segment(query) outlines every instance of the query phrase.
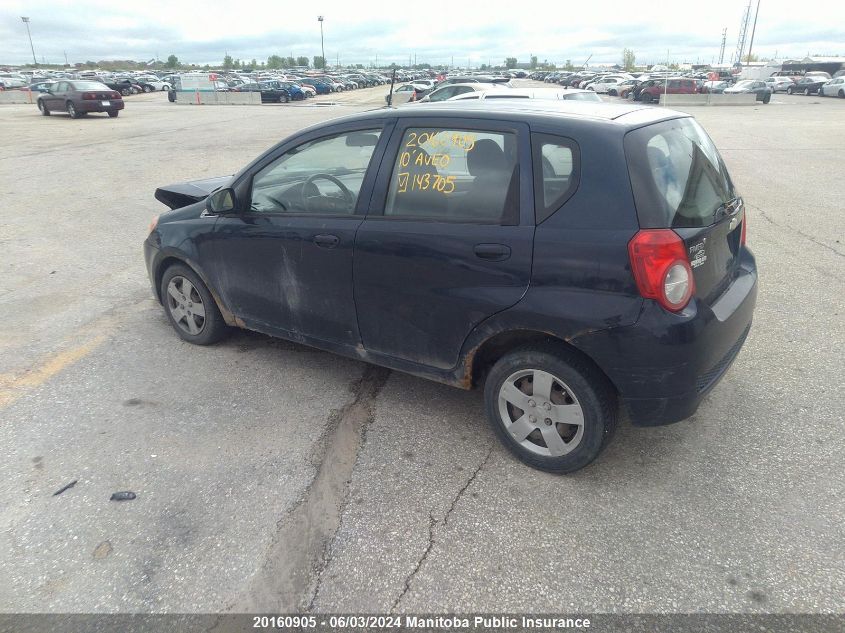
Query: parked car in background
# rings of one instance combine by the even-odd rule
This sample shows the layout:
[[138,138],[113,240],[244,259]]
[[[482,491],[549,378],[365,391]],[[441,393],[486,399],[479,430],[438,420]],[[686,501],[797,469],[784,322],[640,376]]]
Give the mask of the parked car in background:
[[491,83],[459,83],[457,84],[449,84],[440,86],[422,98],[418,103],[423,103],[445,101],[455,96],[475,92],[480,92],[490,90],[507,90],[507,88],[501,87]]
[[56,85],[56,81],[44,81],[36,83],[30,84],[29,89],[34,92],[38,92],[42,93],[49,92],[52,87]]
[[701,93],[719,94],[723,93],[725,89],[731,86],[731,83],[724,81],[711,81],[713,80],[705,82],[701,89]]
[[284,81],[274,81],[279,87],[287,91],[292,101],[298,101],[306,99],[307,95],[300,85],[294,82]]
[[806,76],[793,83],[795,84],[786,88],[787,94],[801,93],[805,95],[815,94],[828,80],[822,77]]
[[635,99],[645,103],[649,103],[655,101],[659,101],[660,94],[695,94],[699,93],[697,81],[693,79],[677,77],[671,78],[648,80],[638,87],[638,92],[635,92]]
[[312,126],[277,143],[236,175],[158,188],[154,196],[171,208],[154,219],[142,248],[151,287],[176,335],[191,344],[208,345],[221,340],[232,326],[246,328],[459,387],[481,389],[490,429],[517,457],[533,467],[557,473],[573,472],[592,462],[608,444],[620,415],[638,425],[669,424],[692,416],[737,357],[750,331],[757,293],[756,263],[746,244],[746,208],[714,144],[694,118],[675,111],[624,104],[570,103],[556,105],[529,101],[515,108],[498,103],[482,108],[456,103],[372,111]]
[[429,91],[425,88],[412,83],[394,87],[392,98],[389,92],[385,97],[385,101],[397,105],[411,101],[418,101]]
[[595,91],[578,89],[539,88],[534,89],[486,90],[479,90],[457,95],[448,99],[447,101],[464,101],[468,100],[499,101],[510,99],[535,99],[559,101],[576,101],[603,102]]
[[637,79],[627,79],[622,81],[621,81],[614,86],[609,86],[607,93],[610,96],[618,96],[622,98],[626,98],[629,91],[642,82]]
[[48,92],[39,94],[37,101],[38,108],[45,117],[54,112],[66,112],[70,117],[75,119],[93,112],[104,112],[113,118],[118,116],[120,110],[124,109],[124,102],[120,93],[100,82],[85,80],[61,80]]
[[723,90],[724,94],[747,94],[754,93],[756,96],[756,100],[766,104],[770,102],[772,94],[772,90],[764,81],[758,80],[741,80],[734,85]]
[[592,90],[597,93],[603,94],[608,93],[611,88],[616,89],[617,86],[626,79],[619,77],[603,77],[593,81],[587,85],[587,89]]
[[164,91],[169,90],[171,86],[169,83],[156,77],[150,76],[142,76],[136,78],[136,83],[141,86],[143,92]]
[[281,86],[279,82],[272,81],[244,84],[232,89],[232,92],[260,92],[261,103],[286,103],[292,100],[290,92],[285,88]]
[[792,86],[795,82],[788,77],[782,76],[770,76],[763,81],[771,88],[773,93],[782,92],[786,92],[788,87]]
[[845,98],[845,76],[841,76],[834,78],[823,85],[820,90],[820,94],[823,96],[837,96],[841,98]]
[[143,91],[142,87],[131,80],[127,78],[122,78],[120,79],[106,80],[104,83],[111,89],[116,91],[125,96],[138,93]]
[[322,81],[313,78],[305,77],[299,81],[300,85],[306,86],[304,85],[311,86],[315,90],[317,94],[330,94],[332,91],[332,87],[328,84]]

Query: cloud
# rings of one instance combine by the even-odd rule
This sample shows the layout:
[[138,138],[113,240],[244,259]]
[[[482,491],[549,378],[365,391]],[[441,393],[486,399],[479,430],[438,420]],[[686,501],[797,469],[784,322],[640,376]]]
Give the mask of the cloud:
[[[93,59],[147,59],[175,54],[184,62],[219,63],[227,52],[237,59],[264,59],[273,54],[311,57],[320,53],[320,32],[316,13],[323,12],[326,56],[346,63],[405,62],[409,59],[436,64],[500,62],[512,55],[525,62],[533,54],[546,61],[581,63],[590,56],[593,63],[620,62],[622,48],[632,48],[640,62],[689,61],[709,62],[718,55],[723,28],[728,28],[727,59],[734,51],[745,0],[710,0],[705,7],[693,0],[679,0],[667,8],[666,3],[632,3],[625,0],[602,0],[576,8],[550,0],[542,0],[522,6],[500,0],[457,2],[438,0],[390,5],[364,0],[321,0],[319,6],[256,0],[247,4],[208,0],[153,0],[116,6],[112,0],[46,0],[35,5],[21,0],[7,0],[0,12],[0,63],[25,63],[32,57],[21,14],[31,17],[32,38],[39,61],[63,62],[65,50],[71,63]],[[820,0],[805,0],[799,15],[787,0],[767,0],[761,7],[753,49],[763,56],[802,56],[808,53],[845,54],[845,4]]]

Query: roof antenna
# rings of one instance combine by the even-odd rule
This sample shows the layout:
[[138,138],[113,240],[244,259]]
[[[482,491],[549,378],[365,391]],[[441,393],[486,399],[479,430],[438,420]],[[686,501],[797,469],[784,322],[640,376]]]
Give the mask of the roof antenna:
[[396,74],[396,67],[394,66],[391,78],[391,84],[387,102],[387,108],[392,107],[392,97],[394,86]]

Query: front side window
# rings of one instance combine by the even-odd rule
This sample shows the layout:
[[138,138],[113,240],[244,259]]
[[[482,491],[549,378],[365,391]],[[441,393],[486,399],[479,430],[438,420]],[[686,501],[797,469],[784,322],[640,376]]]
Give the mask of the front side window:
[[404,217],[462,222],[477,222],[503,224],[517,224],[519,191],[518,177],[517,138],[514,132],[493,132],[470,130],[426,128],[413,128],[405,131],[392,173],[384,216]]
[[362,183],[381,132],[381,129],[345,133],[308,142],[289,151],[257,173],[253,179],[251,197],[251,211],[257,213],[304,213],[342,215],[354,213]]

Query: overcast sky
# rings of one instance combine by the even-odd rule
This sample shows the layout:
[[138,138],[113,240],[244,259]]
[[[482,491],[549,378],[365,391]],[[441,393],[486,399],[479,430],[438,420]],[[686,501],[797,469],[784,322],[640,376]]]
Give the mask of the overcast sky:
[[[175,54],[184,62],[220,64],[226,51],[235,58],[264,60],[272,54],[312,57],[321,53],[318,14],[324,14],[325,50],[329,63],[407,63],[409,59],[435,64],[500,63],[509,55],[527,62],[533,53],[541,61],[582,63],[590,54],[596,63],[619,63],[625,46],[634,50],[638,63],[682,62],[717,63],[723,27],[727,27],[726,63],[732,60],[746,0],[675,1],[597,0],[580,4],[546,0],[524,3],[500,0],[466,1],[423,0],[382,3],[369,0],[319,0],[311,2],[253,0],[246,2],[207,0],[140,0],[122,3],[111,0],[4,0],[0,9],[0,63],[21,64],[32,60],[22,16],[29,16],[37,61],[61,64],[66,53],[70,63],[106,59],[146,60]],[[768,57],[799,58],[808,54],[845,55],[845,3],[840,0],[761,0],[753,53]]]

